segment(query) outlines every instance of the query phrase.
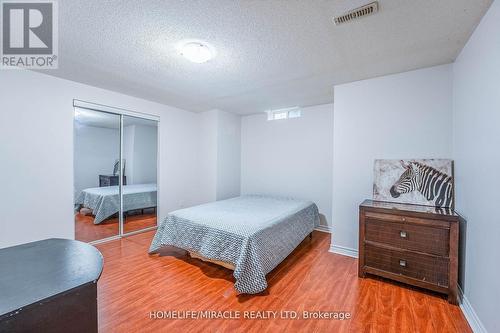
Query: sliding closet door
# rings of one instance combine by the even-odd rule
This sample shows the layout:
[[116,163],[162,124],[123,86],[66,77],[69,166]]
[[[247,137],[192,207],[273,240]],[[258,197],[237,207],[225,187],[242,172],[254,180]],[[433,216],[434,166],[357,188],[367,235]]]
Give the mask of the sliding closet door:
[[120,135],[121,119],[120,115],[76,107],[74,117],[74,193],[75,215],[75,239],[82,241],[89,242],[120,235],[119,225],[120,197],[119,183]]
[[123,115],[123,144],[122,151],[123,155],[124,171],[122,195],[123,215],[123,232],[124,234],[150,228],[155,227],[157,223],[157,163],[158,141],[158,122],[155,121]]

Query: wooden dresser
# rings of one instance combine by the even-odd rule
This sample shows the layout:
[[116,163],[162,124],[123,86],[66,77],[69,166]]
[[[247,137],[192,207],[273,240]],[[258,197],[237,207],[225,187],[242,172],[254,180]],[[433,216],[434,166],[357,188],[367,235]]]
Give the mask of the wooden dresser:
[[[120,185],[119,184],[119,176],[117,175],[99,175],[99,187],[116,186]],[[127,185],[126,180],[126,176],[123,176],[123,185]]]
[[450,209],[366,200],[359,206],[359,266],[358,273],[359,277],[364,277],[368,273],[446,294],[450,303],[458,304],[457,293],[459,230],[459,215]]

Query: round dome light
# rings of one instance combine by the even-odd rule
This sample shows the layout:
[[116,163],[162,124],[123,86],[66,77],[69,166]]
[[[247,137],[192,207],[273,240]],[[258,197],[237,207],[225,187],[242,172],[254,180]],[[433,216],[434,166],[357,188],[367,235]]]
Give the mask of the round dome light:
[[206,45],[199,42],[188,42],[181,47],[180,52],[182,56],[195,63],[202,63],[206,62],[214,57],[214,53],[211,48]]

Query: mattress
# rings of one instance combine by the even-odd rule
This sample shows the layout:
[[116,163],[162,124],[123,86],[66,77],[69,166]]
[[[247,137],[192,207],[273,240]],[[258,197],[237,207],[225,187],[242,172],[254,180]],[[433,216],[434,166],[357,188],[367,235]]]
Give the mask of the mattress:
[[[119,212],[120,208],[119,186],[110,186],[106,187],[88,188],[81,191],[75,201],[75,205],[90,208],[94,217],[94,224],[98,224],[114,214]],[[157,207],[157,189],[156,184],[135,184],[133,185],[127,185],[123,186],[123,211],[129,211],[139,209]]]
[[160,224],[150,247],[150,253],[155,253],[163,246],[175,246],[200,255],[208,259],[229,263],[234,266],[235,288],[238,293],[245,293],[252,294],[264,291],[267,287],[266,275],[287,257],[314,228],[319,225],[319,214],[317,206],[312,202],[292,199],[257,195],[248,195],[174,211],[169,214]]

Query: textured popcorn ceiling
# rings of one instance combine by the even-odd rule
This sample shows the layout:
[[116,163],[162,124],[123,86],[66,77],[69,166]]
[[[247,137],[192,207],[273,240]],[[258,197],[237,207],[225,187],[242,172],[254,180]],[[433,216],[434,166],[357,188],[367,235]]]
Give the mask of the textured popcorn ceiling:
[[[45,73],[194,111],[202,111],[216,108],[242,114],[261,112],[267,109],[333,102],[333,85],[417,68],[453,62],[492,0],[380,0],[380,13],[346,25],[334,26],[332,17],[352,8],[371,1],[347,0],[239,0],[187,0],[183,1],[135,0],[59,0],[59,69]],[[177,53],[176,46],[179,41],[190,38],[205,40],[217,49],[217,58],[203,64],[191,63]]]

